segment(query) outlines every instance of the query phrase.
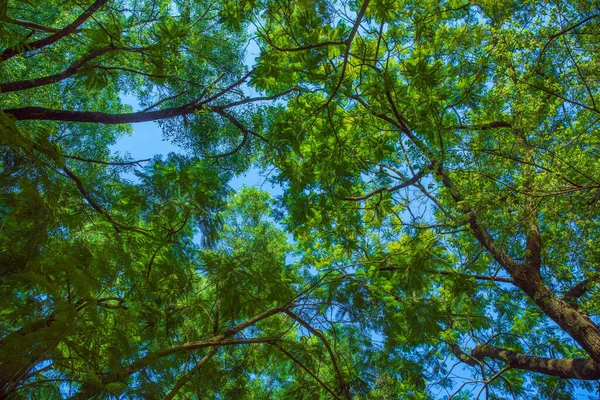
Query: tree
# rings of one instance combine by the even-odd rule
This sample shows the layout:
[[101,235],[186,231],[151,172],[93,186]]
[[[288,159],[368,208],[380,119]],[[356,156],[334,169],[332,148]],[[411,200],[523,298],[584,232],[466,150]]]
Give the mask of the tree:
[[[5,1],[1,17],[0,90],[2,158],[2,215],[0,383],[2,397],[88,397],[361,398],[518,398],[572,398],[578,389],[594,390],[600,371],[598,213],[597,100],[600,78],[598,5],[583,1],[551,2],[436,1],[288,2],[277,0],[220,2],[104,0],[50,2],[42,12],[34,3]],[[111,156],[109,146],[141,121],[159,121],[167,137],[186,148],[186,154],[138,161]],[[226,182],[252,165],[268,169],[284,193],[274,203],[267,194],[251,187],[232,194]],[[255,65],[246,66],[245,48],[253,42],[259,49]],[[142,109],[135,112],[121,102],[123,94],[136,95]],[[136,174],[133,182],[122,177],[126,171]]]

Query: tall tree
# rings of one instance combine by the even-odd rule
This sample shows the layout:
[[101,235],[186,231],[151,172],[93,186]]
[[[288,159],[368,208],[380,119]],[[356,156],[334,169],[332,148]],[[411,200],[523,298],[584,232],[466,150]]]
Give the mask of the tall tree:
[[[578,389],[595,390],[600,374],[598,211],[598,160],[600,7],[587,1],[532,2],[371,0],[357,2],[260,0],[223,2],[134,0],[48,1],[43,11],[32,2],[5,0],[0,8],[1,273],[0,397],[29,398],[43,397],[290,398],[572,398]],[[142,121],[159,121],[167,138],[185,147],[186,153],[141,161],[114,157],[108,147]],[[231,194],[226,181],[252,165],[266,168],[284,193],[275,202],[255,188]],[[138,112],[123,104],[123,95],[134,96],[141,106]],[[257,46],[256,64],[247,66],[246,47]]]

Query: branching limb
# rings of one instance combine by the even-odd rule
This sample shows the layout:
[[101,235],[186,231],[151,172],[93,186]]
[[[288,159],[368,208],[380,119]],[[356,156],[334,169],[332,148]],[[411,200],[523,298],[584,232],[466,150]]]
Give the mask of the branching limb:
[[58,33],[59,29],[48,27],[29,21],[17,19],[18,18],[7,17],[4,21],[9,23],[23,27],[28,29],[40,31],[50,33]]
[[303,363],[297,358],[288,351],[282,347],[275,343],[270,343],[277,348],[295,363],[304,370],[316,381],[329,393],[336,399],[343,400],[330,388],[312,371]]
[[550,36],[550,37],[540,52],[537,62],[538,69],[541,62],[543,58],[544,54],[548,47],[552,42],[552,41],[561,36],[595,18],[600,16],[600,14],[594,14],[569,27],[565,28],[559,32]]
[[63,155],[64,158],[73,159],[79,161],[98,164],[112,166],[129,166],[136,165],[140,166],[141,163],[151,161],[151,159],[145,159],[133,161],[123,162],[111,162],[99,160],[90,159],[76,156]]
[[582,281],[577,284],[563,295],[563,299],[569,303],[574,303],[581,297],[585,294],[595,285],[596,281],[600,275],[594,274],[593,276]]
[[284,311],[290,317],[298,322],[308,330],[312,334],[319,338],[326,348],[332,361],[333,366],[339,383],[339,388],[338,395],[344,393],[346,397],[350,398],[347,386],[344,381],[343,377],[338,365],[336,356],[324,335],[320,332],[314,328],[306,321],[289,309]]
[[323,108],[327,107],[336,95],[340,88],[344,79],[346,73],[352,42],[358,30],[363,19],[369,4],[370,0],[364,0],[360,10],[357,14],[356,20],[352,29],[348,37],[345,41],[346,47],[343,58],[342,65],[342,70],[339,77],[335,87],[329,95],[328,99],[322,107]]
[[55,83],[68,78],[77,73],[85,64],[93,59],[116,49],[117,48],[111,45],[93,51],[82,57],[62,72],[56,74],[38,78],[0,84],[0,92],[4,93],[23,90]]
[[92,5],[73,22],[64,28],[59,30],[51,35],[39,40],[27,43],[18,49],[14,48],[6,49],[0,56],[0,61],[5,61],[17,55],[26,53],[37,50],[52,44],[72,33],[95,13],[99,9],[109,1],[107,0],[96,0]]
[[471,353],[471,357],[477,360],[481,361],[485,358],[490,358],[507,363],[509,367],[516,369],[520,369],[568,379],[596,380],[600,378],[600,364],[589,358],[583,359],[561,359],[538,357],[525,355],[506,349],[490,345],[477,346]]
[[392,187],[382,187],[373,191],[362,196],[350,197],[343,197],[344,200],[359,201],[366,200],[376,195],[376,194],[385,192],[390,193],[415,184],[424,176],[426,170],[421,170],[410,179],[406,181]]
[[202,101],[193,101],[180,106],[153,111],[115,114],[100,112],[51,109],[42,107],[26,107],[2,110],[16,120],[40,120],[88,123],[98,123],[110,125],[136,123],[161,120],[193,114],[203,110],[220,111],[239,106],[265,101],[274,100],[298,89],[292,88],[278,94],[271,96],[250,98],[217,106],[211,106],[206,103],[214,98],[213,96]]
[[165,397],[166,400],[170,400],[174,398],[182,387],[189,381],[198,370],[202,368],[202,366],[208,362],[218,351],[219,347],[215,347],[210,350],[210,352],[203,357],[187,374],[180,378],[171,390]]

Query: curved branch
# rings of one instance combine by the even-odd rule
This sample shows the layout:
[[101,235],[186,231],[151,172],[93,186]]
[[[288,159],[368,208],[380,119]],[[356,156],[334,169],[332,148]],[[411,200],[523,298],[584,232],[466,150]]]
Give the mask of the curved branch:
[[218,347],[215,347],[206,355],[185,375],[180,379],[177,382],[171,390],[165,397],[165,400],[170,400],[174,398],[174,397],[185,384],[192,378],[195,373],[215,355],[218,351]]
[[538,68],[541,61],[546,50],[553,40],[582,25],[590,20],[600,16],[600,14],[594,14],[584,19],[578,23],[564,29],[557,33],[550,36],[547,42],[542,49],[538,57],[537,64]]
[[237,340],[227,340],[239,332],[246,328],[254,325],[260,321],[278,313],[282,312],[290,307],[292,303],[289,303],[283,306],[274,308],[257,315],[219,335],[214,336],[209,339],[201,341],[190,342],[179,345],[172,346],[148,355],[136,361],[124,370],[124,376],[129,376],[138,371],[152,364],[159,359],[177,353],[194,350],[202,348],[227,345],[254,343],[262,343],[278,339],[276,338]]
[[322,333],[315,329],[306,321],[292,311],[290,310],[285,310],[284,312],[293,319],[300,323],[303,326],[311,333],[320,339],[326,348],[329,354],[332,361],[333,365],[339,384],[339,390],[338,394],[345,393],[346,397],[350,398],[347,386],[344,381],[343,377],[336,360],[335,354],[332,349],[327,340]]
[[50,84],[55,83],[70,77],[77,73],[82,66],[91,60],[113,50],[117,50],[114,46],[110,45],[93,51],[82,57],[62,72],[56,74],[38,78],[0,84],[0,92],[4,93],[23,90]]
[[42,39],[24,44],[20,49],[10,48],[12,49],[6,49],[0,56],[0,61],[5,61],[17,55],[40,49],[56,42],[75,31],[75,30],[95,13],[101,7],[109,1],[107,0],[96,0],[92,5],[73,22],[64,28],[59,30],[53,34]]
[[340,88],[344,79],[346,73],[351,47],[352,42],[357,32],[368,7],[370,0],[364,0],[362,5],[360,9],[357,14],[356,20],[350,33],[348,37],[345,41],[346,47],[343,58],[342,66],[342,70],[336,85],[333,89],[327,100],[321,108],[326,108],[336,95]]
[[284,348],[280,346],[275,343],[270,343],[277,348],[295,363],[299,366],[304,370],[314,379],[329,393],[336,399],[341,400],[341,398],[330,388],[312,371],[303,363]]
[[213,96],[202,101],[193,101],[180,106],[153,111],[144,111],[129,113],[114,114],[102,112],[80,111],[51,109],[42,107],[26,107],[2,110],[7,114],[17,121],[28,120],[39,120],[73,122],[79,122],[98,123],[110,125],[146,122],[172,118],[192,114],[199,111],[207,109],[217,112],[238,106],[263,101],[274,100],[298,89],[293,88],[272,96],[251,98],[246,99],[208,108],[206,103],[214,98]]
[[588,290],[592,288],[596,281],[600,276],[599,274],[594,274],[593,276],[580,282],[573,287],[563,295],[563,299],[569,303],[574,303],[578,299],[584,295]]
[[600,378],[600,364],[591,359],[559,359],[539,357],[523,355],[513,351],[490,345],[477,346],[471,353],[471,357],[477,360],[481,361],[486,357],[505,362],[512,368],[525,370],[568,379],[596,380]]

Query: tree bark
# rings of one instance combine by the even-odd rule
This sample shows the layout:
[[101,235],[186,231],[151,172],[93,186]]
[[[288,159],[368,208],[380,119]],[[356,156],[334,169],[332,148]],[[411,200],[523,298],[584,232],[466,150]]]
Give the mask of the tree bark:
[[539,308],[555,322],[579,344],[590,356],[595,361],[600,363],[600,329],[586,314],[579,311],[569,303],[552,292],[543,282],[539,272],[532,271],[527,275],[527,279],[523,279],[515,280],[515,285],[522,289],[535,303]]
[[190,114],[203,108],[202,104],[189,103],[182,106],[154,111],[113,114],[101,112],[74,111],[68,110],[59,110],[40,107],[25,107],[21,108],[4,110],[5,113],[12,116],[15,120],[42,120],[53,121],[76,122],[98,123],[110,125],[145,122],[165,119]]
[[21,49],[14,49],[16,48],[6,49],[0,56],[0,61],[5,61],[19,54],[26,53],[32,51],[37,50],[54,43],[73,32],[96,12],[96,11],[109,1],[107,0],[96,0],[93,4],[72,23],[64,28],[59,30],[53,34],[42,39],[24,44]]
[[482,361],[485,357],[506,362],[510,368],[521,369],[553,376],[569,379],[595,380],[600,379],[600,364],[591,359],[559,359],[547,358],[523,355],[513,351],[490,345],[477,346],[470,355],[475,359]]

